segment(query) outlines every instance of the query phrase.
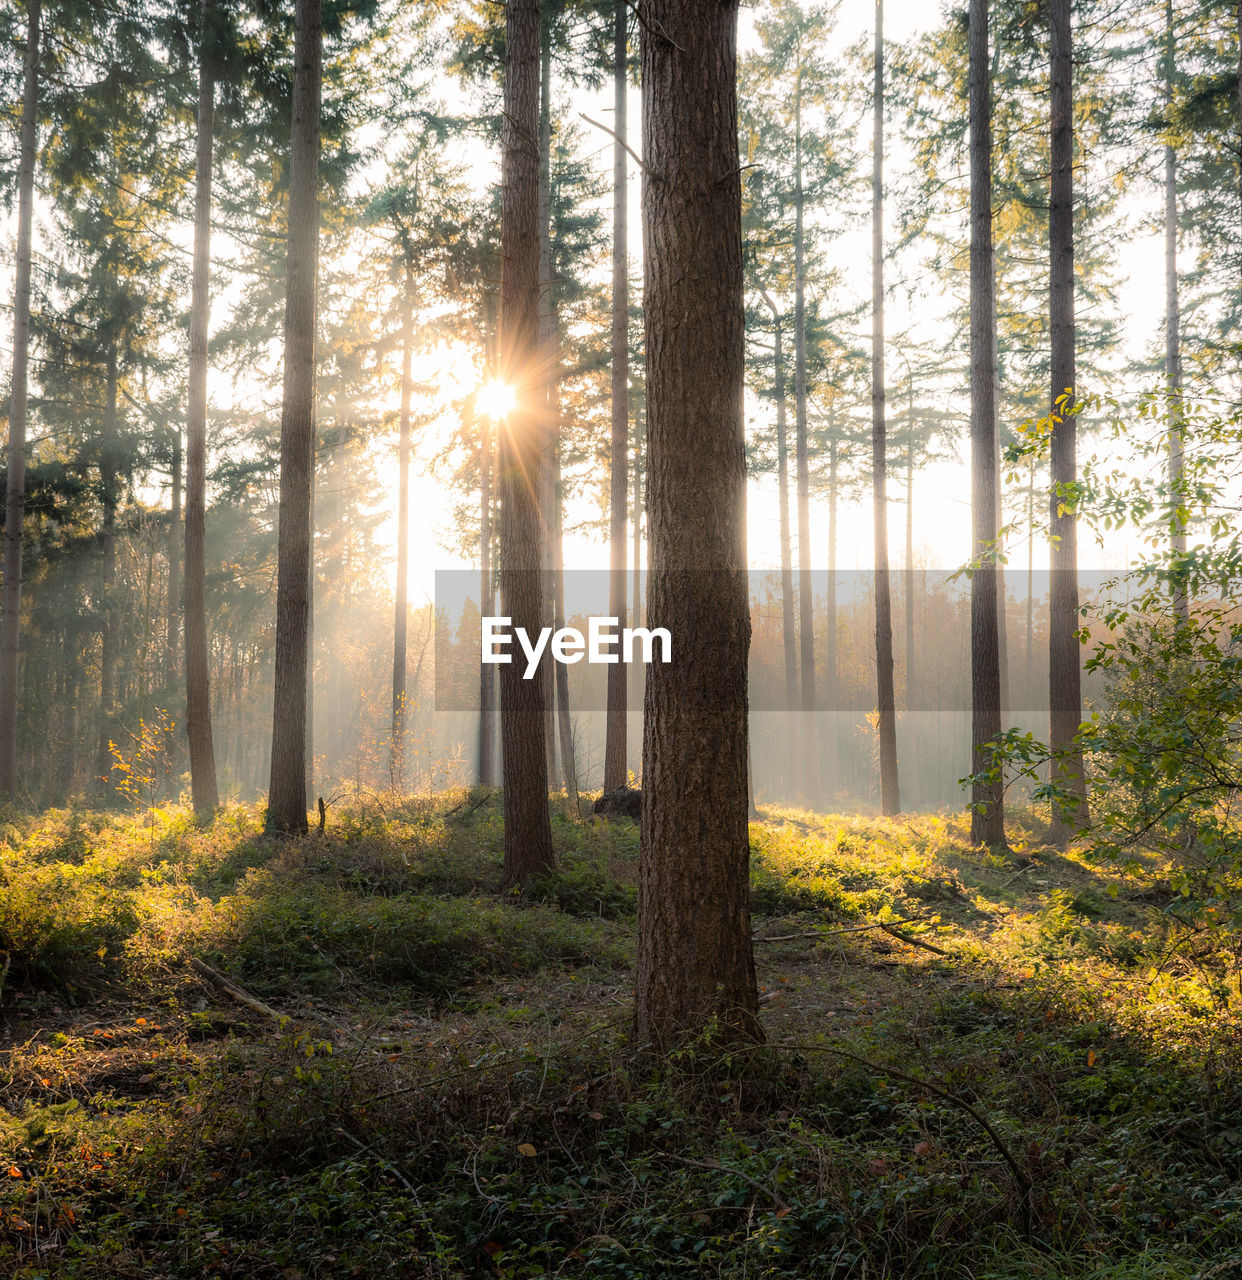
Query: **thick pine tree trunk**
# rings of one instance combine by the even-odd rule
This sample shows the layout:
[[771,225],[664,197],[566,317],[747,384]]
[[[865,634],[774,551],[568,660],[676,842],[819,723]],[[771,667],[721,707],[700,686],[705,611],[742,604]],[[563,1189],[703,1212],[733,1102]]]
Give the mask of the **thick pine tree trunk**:
[[184,562],[184,634],[186,669],[186,728],[190,760],[192,799],[196,814],[207,818],[219,807],[211,716],[205,592],[205,534],[208,338],[210,307],[210,252],[214,111],[214,74],[210,46],[214,5],[211,0],[204,0],[201,9],[193,265],[190,320],[187,419],[187,457]]
[[[501,377],[514,390],[515,404],[501,428],[499,447],[500,551],[503,612],[532,636],[544,625],[542,496],[547,437],[545,380],[539,370],[540,250],[540,156],[539,139],[541,0],[508,0],[506,7],[506,47],[502,141],[501,318]],[[502,760],[504,781],[504,880],[517,885],[554,864],[548,809],[548,780],[545,742],[543,669],[525,681],[523,664],[516,662],[500,666]]]
[[[1182,375],[1180,356],[1180,315],[1177,246],[1178,226],[1176,152],[1171,143],[1164,146],[1164,201],[1166,288],[1166,351],[1165,364],[1168,422],[1168,478],[1172,513],[1171,550],[1176,561],[1184,559],[1188,547],[1184,523],[1176,513],[1181,506],[1184,480],[1184,427],[1181,391]],[[1175,46],[1172,0],[1166,0],[1165,98],[1167,115],[1171,126],[1174,90]],[[1184,581],[1174,577],[1173,599],[1174,611],[1182,621],[1189,621],[1189,600]]]
[[[552,515],[555,504],[553,481],[553,454],[557,448],[555,346],[553,262],[551,244],[552,203],[551,154],[551,23],[545,9],[542,15],[539,148],[540,152],[540,241],[539,358],[543,381],[543,394],[545,453],[541,472],[542,488],[540,507],[543,524],[543,616],[550,619],[555,615],[554,561],[551,534]],[[555,688],[555,672],[550,653],[544,652],[543,667],[546,767],[549,783],[554,786],[557,776]]]
[[798,584],[802,749],[802,802],[810,807],[819,803],[821,786],[817,728],[817,708],[813,618],[813,593],[811,565],[805,314],[805,267],[804,194],[802,177],[801,98],[801,74],[799,70],[795,84],[795,446],[798,517]]
[[872,452],[874,531],[875,634],[877,665],[877,695],[879,750],[882,814],[893,815],[900,811],[893,663],[892,614],[888,548],[886,415],[884,356],[883,206],[883,0],[876,0],[874,64],[874,120],[872,189],[873,321],[872,344]]
[[322,68],[321,0],[297,0],[296,12],[285,324],[285,359],[282,415],[274,705],[267,830],[281,835],[307,832],[308,699],[315,432],[315,349],[317,304],[319,116]]
[[[972,763],[976,777],[991,765],[987,745],[1001,731],[997,580],[990,550],[998,528],[998,478],[996,472],[995,356],[993,299],[994,275],[991,186],[992,150],[990,65],[988,55],[988,0],[970,0],[969,63],[970,176],[971,366],[971,425],[973,557],[985,557],[971,577]],[[993,847],[1005,845],[1002,783],[977,780],[972,786],[971,841]]]
[[7,464],[3,582],[0,604],[0,799],[11,799],[17,795],[17,724],[26,436],[34,173],[36,154],[38,98],[38,70],[41,14],[41,0],[29,0],[19,149],[17,234],[12,373]]
[[[633,493],[632,512],[632,617],[636,627],[644,624],[640,566],[643,508],[643,463],[642,444],[644,424],[641,409],[635,414],[634,431]],[[641,663],[631,664],[632,691],[634,705],[642,706],[645,688],[645,669]]]
[[407,706],[407,638],[408,616],[409,528],[409,474],[411,447],[410,408],[412,389],[413,310],[413,266],[407,259],[405,268],[402,326],[402,362],[398,457],[397,567],[396,572],[391,711],[391,776],[393,786],[398,793],[405,791],[404,737]]
[[[629,431],[628,392],[628,259],[626,134],[627,118],[627,0],[616,0],[614,11],[614,178],[613,187],[611,425],[610,519],[610,615],[618,617],[618,627],[626,626],[626,506],[628,494],[627,460]],[[627,670],[619,663],[608,668],[604,769],[604,789],[608,791],[624,785],[628,778],[627,727]]]
[[644,730],[644,809],[641,840],[635,1042],[662,1050],[712,1024],[722,1038],[760,1036],[749,905],[747,660],[750,634],[744,528],[745,472],[743,421],[744,303],[736,97],[736,0],[646,0],[642,35],[645,303],[647,364],[648,622],[671,630],[674,662],[653,664],[647,673]]
[[[489,425],[485,417],[479,415],[480,443],[481,511],[480,538],[480,611],[485,616],[494,615],[491,559],[491,546],[493,534],[491,508],[491,435]],[[480,700],[478,781],[481,786],[492,787],[494,775],[494,665],[480,662]]]
[[1052,413],[1062,421],[1054,422],[1051,439],[1051,466],[1050,697],[1050,738],[1056,778],[1075,798],[1069,810],[1053,805],[1051,837],[1055,844],[1065,844],[1074,826],[1085,826],[1088,819],[1082,752],[1074,742],[1082,719],[1076,531],[1076,514],[1066,509],[1063,488],[1076,482],[1076,417],[1069,412],[1075,399],[1075,355],[1071,0],[1050,0],[1050,132],[1051,136],[1050,269],[1051,389]]

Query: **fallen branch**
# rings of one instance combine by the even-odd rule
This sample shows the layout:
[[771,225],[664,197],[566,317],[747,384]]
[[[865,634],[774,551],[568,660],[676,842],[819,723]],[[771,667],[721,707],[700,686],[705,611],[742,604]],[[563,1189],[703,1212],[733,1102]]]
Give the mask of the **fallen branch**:
[[775,942],[811,938],[818,938],[863,932],[878,929],[890,930],[890,925],[921,923],[926,921],[926,917],[912,917],[890,922],[878,922],[829,930],[818,930],[788,935],[758,935],[753,938],[754,942]]
[[888,923],[880,923],[879,928],[893,937],[909,945],[916,946],[942,956],[948,956],[950,953],[944,949],[923,940],[915,936],[903,933]]
[[190,957],[190,966],[201,976],[207,979],[237,1002],[247,1008],[279,1023],[287,1019],[289,1015],[283,1014],[268,1005],[196,957]]
[[[286,1021],[294,1021],[292,1015],[282,1013],[267,1004],[196,957],[190,957],[190,965],[199,975],[207,979],[241,1005],[280,1024]],[[320,1016],[303,1020],[321,1028],[331,1036],[352,1041],[362,1047],[368,1047],[365,1040],[340,1024]],[[373,1053],[379,1052],[372,1048]]]
[[669,1152],[662,1152],[664,1156],[689,1166],[732,1174],[772,1200],[780,1210],[786,1213],[790,1212],[791,1207],[777,1192],[741,1171],[713,1160],[696,1160]]
[[1021,1165],[999,1133],[986,1116],[964,1098],[931,1081],[876,1062],[846,1050],[824,1045],[782,1044],[782,1048],[791,1049],[801,1052],[819,1052],[846,1059],[880,1073],[924,1089],[968,1114],[979,1124],[1011,1171],[1021,1195],[1024,1232],[1029,1236],[1031,1228],[1030,1213],[1033,1184],[1029,1175]]

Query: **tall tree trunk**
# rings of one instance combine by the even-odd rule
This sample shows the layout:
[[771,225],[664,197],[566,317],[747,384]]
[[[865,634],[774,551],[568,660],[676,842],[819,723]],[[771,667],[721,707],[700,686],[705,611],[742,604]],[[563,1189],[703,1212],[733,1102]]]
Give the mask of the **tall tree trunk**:
[[[480,432],[481,517],[480,534],[480,611],[486,617],[494,614],[494,600],[491,565],[492,520],[491,515],[491,434],[486,416],[476,415]],[[480,662],[480,700],[478,781],[481,786],[492,787],[494,774],[494,699],[493,664]]]
[[192,800],[196,814],[205,819],[219,807],[211,715],[205,592],[205,534],[208,338],[210,310],[210,238],[214,121],[213,0],[204,0],[200,12],[199,75],[193,264],[191,302],[187,415],[187,458],[184,563],[184,634],[186,670],[186,729],[190,760]]
[[[499,470],[501,583],[505,614],[532,636],[544,626],[542,493],[547,430],[545,381],[539,372],[540,248],[540,160],[539,135],[541,0],[508,0],[506,7],[506,47],[502,138],[501,319],[501,377],[514,391],[515,403],[500,431]],[[522,664],[514,662],[500,667],[502,759],[504,780],[504,880],[514,885],[550,868],[554,862],[548,810],[548,780],[545,743],[543,669],[526,681]]]
[[1050,263],[1051,396],[1054,421],[1051,439],[1051,457],[1050,710],[1050,740],[1055,778],[1075,799],[1066,808],[1053,804],[1051,839],[1062,846],[1070,835],[1072,825],[1084,827],[1088,819],[1082,751],[1075,741],[1082,718],[1076,532],[1076,514],[1064,504],[1074,501],[1064,490],[1076,483],[1076,418],[1072,413],[1076,382],[1075,357],[1071,0],[1050,0],[1050,132],[1051,136]]
[[790,529],[787,424],[782,341],[782,320],[773,303],[769,302],[774,317],[774,384],[776,408],[781,575],[782,625],[787,715],[798,709],[798,691],[799,679],[794,621],[794,596]]
[[17,730],[21,587],[25,490],[24,486],[30,310],[34,171],[36,156],[41,0],[29,0],[19,152],[18,193],[17,260],[14,302],[13,352],[6,490],[3,593],[0,602],[0,799],[13,799],[17,792]]
[[798,584],[802,746],[802,801],[810,807],[820,802],[821,776],[818,747],[816,682],[813,621],[813,593],[811,561],[805,314],[805,267],[804,194],[802,177],[801,94],[801,71],[799,67],[795,81],[795,439],[799,542],[798,557]]
[[[557,450],[555,404],[554,271],[551,244],[552,203],[551,118],[551,21],[547,9],[542,13],[539,137],[540,163],[540,244],[539,357],[543,383],[545,438],[546,452],[541,470],[542,488],[540,507],[543,523],[543,567],[544,617],[553,618],[556,612],[551,524],[555,500],[553,484],[553,453]],[[546,768],[549,781],[553,786],[557,777],[556,752],[555,673],[550,651],[543,657]]]
[[[398,458],[397,567],[396,571],[391,714],[391,775],[394,788],[400,793],[405,790],[404,736],[407,706],[407,652],[409,541],[409,474],[411,447],[410,408],[412,389],[413,308],[413,265],[407,257],[404,270],[404,289],[402,323],[402,363]],[[491,668],[481,663],[481,669],[487,672]]]
[[[628,493],[627,461],[629,425],[628,396],[628,280],[626,127],[627,123],[627,0],[616,0],[614,11],[614,149],[612,279],[611,450],[610,499],[610,615],[618,618],[618,627],[626,626],[626,505]],[[606,791],[625,785],[627,778],[627,670],[620,662],[608,668],[604,769],[604,787]]]
[[281,445],[274,705],[267,830],[281,835],[307,832],[308,698],[315,449],[315,351],[317,304],[319,119],[322,67],[321,0],[297,0],[296,11],[285,323],[285,353]]
[[100,734],[96,757],[96,789],[101,797],[107,797],[112,790],[111,775],[112,761],[111,748],[117,697],[118,614],[115,598],[116,552],[116,516],[119,503],[117,454],[118,340],[114,332],[109,341],[105,375],[105,399],[100,457],[100,476],[103,508],[101,531],[102,558],[100,591],[101,611],[100,706]]
[[[640,407],[635,414],[634,429],[634,486],[632,510],[632,617],[636,627],[644,624],[640,565],[643,509],[643,466],[642,443],[645,425]],[[631,667],[635,705],[642,706],[645,688],[645,669],[641,663],[635,663]]]
[[906,491],[905,550],[906,585],[905,598],[905,650],[906,704],[909,712],[916,708],[917,687],[914,639],[914,592],[915,584],[913,524],[914,430],[913,388],[911,390],[908,421],[909,431],[907,442],[905,487]]
[[[1168,424],[1168,478],[1171,513],[1171,549],[1174,559],[1174,586],[1172,596],[1175,613],[1183,621],[1189,621],[1189,602],[1184,575],[1178,571],[1187,551],[1186,528],[1180,512],[1183,507],[1184,467],[1184,429],[1180,351],[1180,317],[1177,245],[1178,224],[1176,152],[1172,143],[1166,143],[1164,150],[1164,198],[1166,289],[1166,352],[1165,365]],[[1168,124],[1171,129],[1174,95],[1175,43],[1172,0],[1166,0],[1165,99]]]
[[167,548],[168,587],[165,632],[166,639],[164,660],[166,677],[171,683],[178,675],[182,608],[182,565],[184,541],[182,504],[184,463],[181,430],[179,424],[173,428],[173,448],[171,466],[171,491],[169,536]]
[[1001,388],[997,306],[994,258],[993,301],[993,337],[994,359],[993,365],[994,387],[993,400],[996,416],[994,439],[996,481],[997,557],[996,564],[997,618],[1000,683],[1000,702],[1002,727],[1008,722],[1010,714],[1010,681],[1007,624],[1007,591],[1004,561],[1004,541],[1000,532],[1004,524],[1004,477],[1001,446]]
[[[998,526],[998,494],[995,441],[994,306],[994,267],[991,188],[992,158],[991,96],[988,26],[988,0],[970,0],[969,50],[971,338],[971,422],[973,559],[983,556],[971,579],[972,768],[977,779],[991,767],[988,743],[1001,732],[1000,685],[996,574],[990,551]],[[1005,844],[1002,781],[978,780],[972,784],[972,842],[997,847]]]
[[644,300],[647,360],[648,621],[673,635],[674,662],[652,664],[647,674],[644,728],[644,809],[641,839],[634,1029],[636,1042],[662,1050],[714,1022],[723,1038],[760,1036],[749,905],[747,664],[750,632],[744,527],[745,463],[743,428],[744,305],[736,93],[736,0],[645,0],[642,36],[645,279]]
[[826,599],[826,634],[825,657],[826,705],[829,711],[827,776],[829,780],[830,795],[840,788],[838,738],[839,693],[837,639],[837,559],[840,443],[836,430],[836,404],[834,399],[829,406],[829,505],[828,560]]
[[889,571],[888,536],[886,420],[884,356],[883,200],[883,0],[876,0],[874,47],[872,214],[872,320],[872,468],[873,472],[875,620],[879,752],[882,814],[893,815],[900,811],[893,662],[891,588]]
[[[573,731],[569,701],[568,666],[560,661],[553,664],[561,765],[567,796],[575,811],[579,812],[579,791]],[[553,516],[551,534],[553,562],[552,572],[554,588],[554,626],[558,631],[565,626],[565,597],[563,543],[563,498],[558,429],[558,437],[552,455]],[[558,395],[557,418],[559,424],[559,399]]]

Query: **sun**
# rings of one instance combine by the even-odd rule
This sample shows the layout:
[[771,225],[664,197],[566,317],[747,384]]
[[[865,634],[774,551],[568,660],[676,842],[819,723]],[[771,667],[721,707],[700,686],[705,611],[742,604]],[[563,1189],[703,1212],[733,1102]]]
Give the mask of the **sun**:
[[479,413],[495,420],[503,419],[513,409],[516,399],[513,387],[499,380],[492,380],[482,386],[476,396],[476,408]]

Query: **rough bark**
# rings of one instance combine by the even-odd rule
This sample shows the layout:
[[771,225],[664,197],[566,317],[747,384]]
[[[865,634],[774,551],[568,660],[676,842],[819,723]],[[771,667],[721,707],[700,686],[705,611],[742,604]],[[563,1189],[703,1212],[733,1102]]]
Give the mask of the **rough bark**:
[[[539,132],[541,0],[507,0],[502,144],[501,317],[501,378],[514,390],[514,406],[501,428],[499,445],[500,571],[505,615],[533,636],[544,625],[542,496],[546,435],[545,382],[539,371],[540,221],[540,159]],[[554,862],[550,831],[544,717],[544,671],[525,681],[520,663],[500,666],[502,760],[504,783],[504,880],[514,885],[550,868]]]
[[821,785],[816,716],[817,705],[813,621],[813,595],[811,561],[805,317],[805,270],[804,193],[802,175],[801,74],[799,69],[794,84],[795,106],[794,206],[795,210],[795,302],[794,327],[795,357],[795,445],[798,535],[798,579],[801,733],[802,751],[802,800],[808,806],[819,802]]
[[[982,558],[971,578],[972,771],[978,779],[991,764],[987,744],[1000,733],[1000,681],[996,576],[990,550],[998,528],[995,432],[996,427],[993,323],[994,258],[992,233],[991,166],[992,143],[990,66],[988,56],[988,0],[970,0],[969,43],[971,352],[972,559]],[[972,784],[971,837],[976,844],[998,846],[1005,844],[1002,784],[979,779]]]
[[17,256],[14,299],[13,352],[6,490],[3,593],[0,599],[0,798],[11,799],[17,794],[17,721],[24,508],[25,499],[24,476],[25,469],[34,174],[36,151],[39,82],[38,73],[41,13],[41,0],[28,0],[28,12],[21,122],[19,142]]
[[404,736],[407,707],[407,648],[409,548],[409,473],[411,449],[410,409],[412,389],[413,312],[413,266],[407,259],[405,269],[402,321],[402,361],[398,456],[397,566],[396,572],[391,711],[391,775],[394,788],[403,792],[405,784]]
[[317,303],[319,118],[322,68],[321,0],[296,0],[290,189],[288,212],[283,406],[282,410],[274,705],[267,830],[278,835],[307,832],[307,727],[315,421],[315,348]]
[[[540,222],[539,295],[539,366],[542,377],[543,434],[545,453],[541,469],[542,490],[539,505],[543,526],[543,617],[552,618],[555,613],[555,595],[551,519],[555,501],[553,486],[553,454],[557,447],[554,405],[556,397],[554,303],[554,273],[551,244],[552,200],[551,167],[551,30],[547,9],[542,14],[539,127],[540,172],[539,177]],[[555,687],[554,665],[549,652],[543,657],[544,733],[547,778],[553,786],[557,777]]]
[[882,814],[893,815],[900,810],[893,666],[892,612],[888,546],[886,407],[884,357],[883,192],[883,0],[876,0],[874,47],[872,209],[872,457],[874,541],[875,627],[879,753]]
[[205,538],[208,339],[210,311],[210,254],[214,111],[214,68],[210,49],[213,0],[203,0],[200,16],[199,79],[195,189],[195,212],[191,298],[187,411],[187,458],[184,563],[184,629],[186,684],[186,730],[189,749],[192,799],[196,814],[207,818],[219,805],[211,715],[205,591]]
[[[618,628],[626,625],[626,539],[628,483],[627,462],[629,432],[628,387],[628,259],[626,134],[627,130],[627,0],[616,0],[614,11],[614,148],[611,345],[610,571],[609,614],[618,618]],[[621,663],[608,669],[603,789],[610,791],[627,783],[627,670]]]
[[760,1036],[749,905],[747,660],[750,634],[744,528],[745,462],[743,432],[744,305],[736,94],[736,0],[646,0],[642,35],[645,309],[647,362],[648,622],[671,631],[674,661],[648,669],[644,721],[644,814],[641,840],[635,1042],[661,1050],[711,1026],[721,1038]]
[[1056,779],[1075,799],[1070,807],[1053,806],[1051,837],[1054,843],[1064,844],[1073,826],[1086,824],[1088,816],[1082,754],[1075,741],[1082,718],[1076,530],[1076,516],[1064,490],[1076,482],[1076,417],[1069,411],[1075,399],[1075,353],[1071,0],[1050,0],[1050,118],[1051,170],[1049,227],[1050,257],[1051,408],[1054,418],[1051,440],[1051,559],[1049,627],[1050,737]]

